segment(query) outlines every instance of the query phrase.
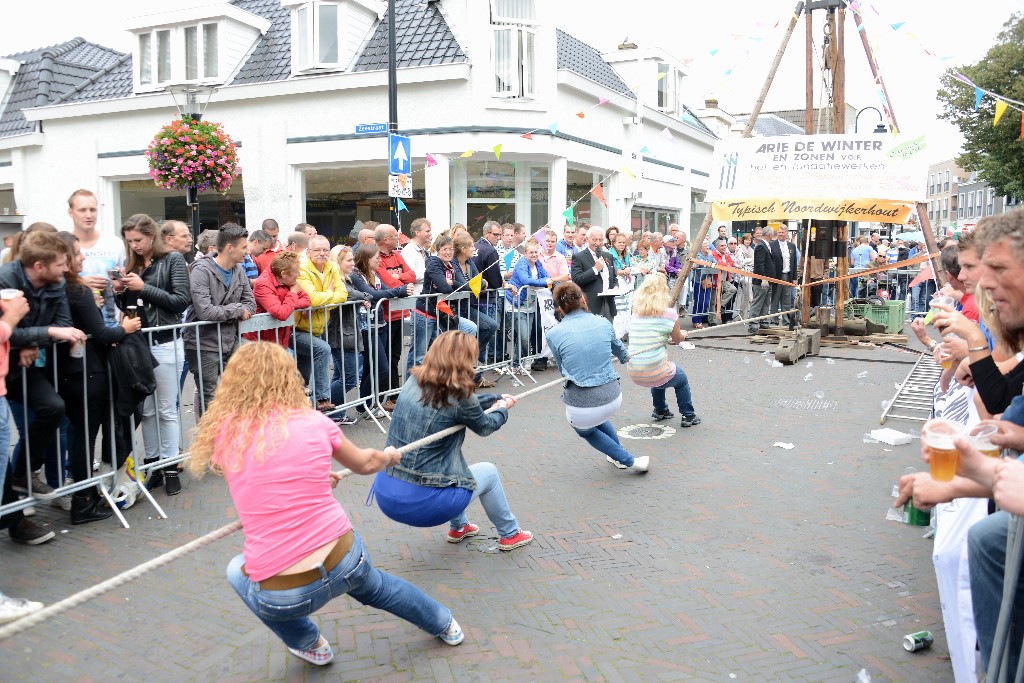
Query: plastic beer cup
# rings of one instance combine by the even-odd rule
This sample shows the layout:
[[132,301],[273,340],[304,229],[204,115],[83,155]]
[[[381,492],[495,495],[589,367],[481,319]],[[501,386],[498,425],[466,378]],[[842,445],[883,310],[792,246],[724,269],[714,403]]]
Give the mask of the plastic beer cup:
[[922,431],[922,438],[929,455],[930,467],[930,473],[933,480],[947,482],[953,480],[958,463],[959,453],[954,443],[954,439],[963,433],[963,429],[960,425],[945,419],[933,419],[924,424]]
[[998,432],[998,428],[994,425],[980,425],[973,428],[969,433],[972,444],[977,450],[987,457],[998,458],[1001,454],[1001,448],[992,443],[990,437]]

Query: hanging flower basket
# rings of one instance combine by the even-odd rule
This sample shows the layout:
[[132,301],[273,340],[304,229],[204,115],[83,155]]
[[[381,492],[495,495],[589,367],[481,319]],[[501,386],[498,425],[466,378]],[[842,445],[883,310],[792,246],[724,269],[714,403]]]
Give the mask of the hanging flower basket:
[[229,189],[236,175],[238,160],[235,144],[220,123],[187,119],[176,119],[159,130],[146,151],[150,174],[159,188],[180,190],[194,187],[201,191],[212,189],[222,194]]

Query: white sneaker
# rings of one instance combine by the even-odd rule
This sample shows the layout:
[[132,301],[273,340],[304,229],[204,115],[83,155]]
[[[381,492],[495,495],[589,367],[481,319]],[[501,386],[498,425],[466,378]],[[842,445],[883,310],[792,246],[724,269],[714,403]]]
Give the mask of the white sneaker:
[[620,469],[627,469],[627,466],[615,460],[609,456],[606,456],[606,460],[617,468]]
[[451,646],[455,646],[464,641],[464,633],[457,622],[453,617],[449,626],[439,637],[442,641]]
[[643,456],[639,457],[634,457],[634,463],[631,468],[639,472],[644,473],[649,470],[649,456]]
[[43,603],[30,601],[23,599],[13,598],[0,594],[0,624],[11,622],[35,612],[43,608]]
[[334,654],[329,642],[322,636],[317,646],[312,649],[306,650],[288,649],[292,654],[310,663],[319,666],[323,666],[329,663],[333,660]]

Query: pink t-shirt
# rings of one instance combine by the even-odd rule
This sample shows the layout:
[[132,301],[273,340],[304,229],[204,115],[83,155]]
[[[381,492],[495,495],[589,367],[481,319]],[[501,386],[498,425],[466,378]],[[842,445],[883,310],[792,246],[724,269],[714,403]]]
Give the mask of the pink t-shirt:
[[287,423],[287,436],[274,452],[265,452],[262,462],[253,462],[254,448],[244,453],[241,471],[224,470],[224,475],[245,532],[243,552],[246,572],[254,582],[274,576],[320,547],[348,532],[353,527],[341,505],[334,497],[329,478],[333,452],[346,439],[335,423],[317,411],[310,410],[291,416]]

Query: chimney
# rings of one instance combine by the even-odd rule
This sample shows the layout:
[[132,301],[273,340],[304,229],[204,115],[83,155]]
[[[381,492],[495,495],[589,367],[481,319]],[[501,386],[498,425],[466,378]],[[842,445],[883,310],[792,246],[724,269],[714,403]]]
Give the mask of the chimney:
[[705,109],[719,109],[719,103],[717,99],[710,96],[705,99]]
[[625,42],[618,44],[618,50],[623,51],[630,50],[634,50],[638,48],[636,44],[632,42]]

